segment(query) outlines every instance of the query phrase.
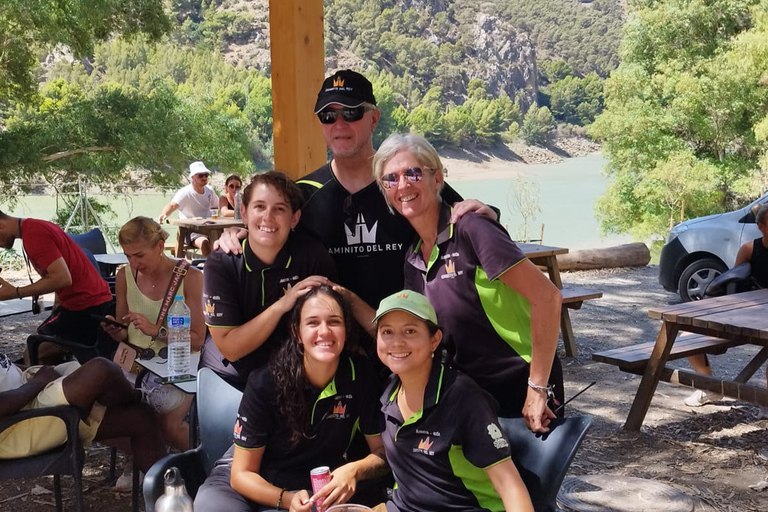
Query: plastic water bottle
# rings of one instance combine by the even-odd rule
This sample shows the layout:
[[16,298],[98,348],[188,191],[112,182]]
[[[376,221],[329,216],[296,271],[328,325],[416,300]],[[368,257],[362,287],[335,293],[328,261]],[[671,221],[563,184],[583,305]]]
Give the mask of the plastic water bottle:
[[241,197],[240,190],[237,190],[235,194],[234,203],[234,219],[237,220],[241,220],[241,201],[242,201]]
[[176,467],[171,467],[165,472],[164,479],[165,490],[163,495],[156,501],[154,509],[157,512],[193,512],[193,503],[187,492],[182,478],[179,471]]
[[168,312],[167,318],[168,322],[168,372],[170,377],[175,377],[190,374],[190,312],[183,300],[183,296],[177,295]]

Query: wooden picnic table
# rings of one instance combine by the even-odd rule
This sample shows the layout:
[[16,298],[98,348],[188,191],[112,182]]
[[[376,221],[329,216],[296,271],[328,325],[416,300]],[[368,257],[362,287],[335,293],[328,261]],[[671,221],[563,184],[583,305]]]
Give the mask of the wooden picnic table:
[[580,288],[570,287],[564,289],[557,260],[557,255],[568,253],[570,249],[566,248],[526,243],[517,243],[528,259],[533,263],[545,269],[551,281],[560,289],[563,296],[563,303],[560,316],[560,329],[566,354],[569,357],[576,357],[577,349],[570,319],[569,309],[579,309],[584,301],[602,297],[602,292],[597,292]]
[[188,219],[168,219],[168,223],[178,226],[174,256],[180,258],[184,256],[184,251],[185,241],[188,233],[199,233],[205,235],[209,240],[212,245],[221,235],[224,230],[231,227],[244,227],[243,221],[230,218],[223,219],[197,218],[190,218]]
[[[639,431],[659,381],[660,380],[711,391],[733,398],[747,401],[768,407],[768,389],[746,384],[747,382],[768,358],[768,288],[749,292],[713,298],[649,310],[648,317],[662,320],[662,325],[644,372],[624,428],[630,431]],[[706,376],[690,371],[669,369],[666,365],[679,332],[688,332],[722,339],[722,346],[727,347],[750,344],[763,347],[747,364],[737,377],[732,380]]]

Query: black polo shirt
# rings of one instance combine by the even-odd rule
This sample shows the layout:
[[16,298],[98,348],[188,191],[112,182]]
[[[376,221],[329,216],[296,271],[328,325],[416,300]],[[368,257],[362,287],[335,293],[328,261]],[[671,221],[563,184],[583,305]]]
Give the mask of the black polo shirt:
[[440,212],[437,241],[428,263],[424,262],[420,249],[422,241],[418,240],[407,253],[405,267],[405,288],[420,292],[428,298],[435,309],[439,323],[443,330],[443,339],[456,367],[471,377],[485,389],[528,375],[532,348],[530,314],[530,302],[498,279],[505,272],[526,258],[499,223],[473,213],[464,215],[456,224],[450,224],[451,207],[443,202]]
[[[332,279],[336,278],[334,263],[320,243],[308,236],[292,232],[285,244],[278,254],[273,264],[268,266],[261,262],[251,249],[247,239],[243,240],[243,251],[241,255],[226,254],[219,250],[210,253],[205,263],[203,294],[205,324],[211,327],[239,327],[257,316],[282,297],[289,287],[312,275],[321,275]],[[266,365],[273,350],[289,336],[288,326],[289,314],[286,314],[264,344],[248,355],[231,363],[244,382],[251,371]]]
[[269,482],[281,488],[296,489],[311,489],[310,472],[313,468],[325,465],[335,468],[345,463],[343,456],[357,428],[369,436],[379,435],[380,417],[378,397],[381,390],[371,363],[363,357],[343,352],[334,378],[323,390],[309,386],[305,390],[304,398],[311,406],[304,439],[294,446],[289,442],[291,435],[289,427],[281,415],[277,413],[275,384],[271,369],[267,367],[254,372],[250,376],[240,406],[234,430],[234,442],[236,446],[247,450],[265,447],[259,473]]
[[[372,307],[376,308],[381,299],[401,289],[403,274],[402,262],[408,246],[413,240],[415,232],[406,219],[398,214],[390,212],[385,199],[375,181],[352,195],[336,180],[329,163],[296,182],[305,197],[301,217],[297,229],[309,234],[319,240],[328,250],[335,262],[339,273],[339,282],[357,294]],[[447,185],[442,192],[443,197],[451,204],[463,199]]]
[[405,422],[396,401],[401,381],[393,374],[381,398],[384,425],[382,435],[388,461],[397,483],[392,502],[387,509],[392,510],[392,503],[400,512],[489,511],[503,511],[505,507],[484,470],[510,458],[510,447],[497,420],[495,400],[469,377],[437,362],[433,367],[425,392],[423,408]]

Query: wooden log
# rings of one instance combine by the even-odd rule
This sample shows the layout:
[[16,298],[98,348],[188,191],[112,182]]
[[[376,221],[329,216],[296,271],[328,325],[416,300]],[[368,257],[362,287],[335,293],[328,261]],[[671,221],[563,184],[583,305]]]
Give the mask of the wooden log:
[[560,270],[582,270],[636,266],[646,266],[650,261],[650,251],[644,243],[633,243],[612,247],[571,251],[567,254],[558,255],[557,259]]

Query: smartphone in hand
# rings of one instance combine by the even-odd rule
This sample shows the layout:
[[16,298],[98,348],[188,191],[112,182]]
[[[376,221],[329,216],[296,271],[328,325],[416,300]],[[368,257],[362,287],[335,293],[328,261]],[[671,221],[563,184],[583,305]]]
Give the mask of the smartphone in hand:
[[119,328],[126,329],[128,328],[128,325],[119,322],[108,317],[94,314],[90,314],[91,318],[114,326]]

